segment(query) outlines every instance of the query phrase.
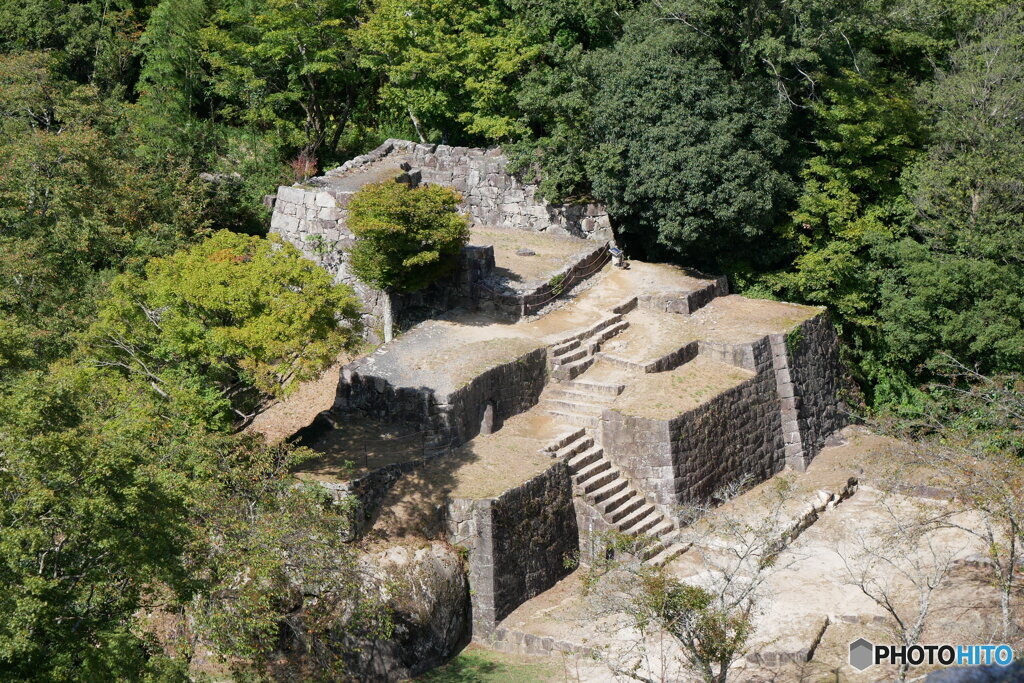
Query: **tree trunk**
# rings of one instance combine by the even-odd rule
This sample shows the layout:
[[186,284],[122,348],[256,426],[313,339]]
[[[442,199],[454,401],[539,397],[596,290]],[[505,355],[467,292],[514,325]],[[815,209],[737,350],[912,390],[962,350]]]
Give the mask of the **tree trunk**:
[[383,327],[384,343],[390,342],[393,338],[393,315],[390,294],[386,290],[383,294]]
[[416,132],[420,142],[422,143],[426,143],[419,120],[415,115],[411,107],[408,107],[407,110]]

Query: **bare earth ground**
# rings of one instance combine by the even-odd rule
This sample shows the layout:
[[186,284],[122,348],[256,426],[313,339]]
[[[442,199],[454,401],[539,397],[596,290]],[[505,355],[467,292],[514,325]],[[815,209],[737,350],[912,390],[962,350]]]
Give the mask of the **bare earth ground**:
[[[572,257],[588,253],[600,245],[596,242],[568,236],[549,235],[532,231],[474,225],[471,229],[470,244],[480,246],[493,245],[497,275],[513,288],[522,288],[547,282],[552,276],[569,262],[577,260]],[[524,248],[533,251],[535,255],[521,255],[516,252]]]
[[[613,409],[623,414],[654,419],[670,419],[695,408],[727,390],[755,376],[753,372],[734,366],[714,361],[704,357],[698,357],[673,370],[665,372],[635,375],[612,405]],[[590,379],[590,375],[584,372],[583,379]]]
[[393,463],[404,462],[424,455],[423,435],[408,424],[389,422],[367,417],[352,420],[336,417],[335,428],[323,436],[310,447],[321,455],[302,464],[297,473],[300,478],[336,482],[359,476]]
[[437,535],[437,509],[450,499],[463,498],[481,499],[493,497],[528,480],[552,466],[551,456],[539,451],[561,433],[559,428],[545,412],[536,407],[506,421],[500,430],[492,434],[479,436],[452,453],[435,459],[398,480],[385,499],[371,535],[393,539],[411,536],[432,537]]
[[255,419],[244,431],[259,433],[263,435],[269,443],[279,442],[289,437],[297,431],[311,423],[318,413],[333,407],[342,366],[351,360],[350,355],[344,354],[317,379],[300,385],[295,392],[282,401],[277,401]]
[[[869,484],[862,484],[853,496],[821,513],[819,518],[785,549],[776,562],[777,570],[768,580],[765,598],[755,620],[753,652],[774,658],[768,661],[754,659],[741,662],[730,681],[789,681],[864,683],[892,678],[895,672],[879,666],[858,673],[847,664],[849,643],[862,636],[876,643],[894,642],[884,612],[849,581],[843,558],[857,566],[851,544],[859,537],[876,535],[892,520],[885,511],[887,507],[908,515],[920,509],[942,508],[944,501],[884,493]],[[933,611],[922,643],[992,642],[998,603],[989,575],[970,558],[983,550],[972,536],[958,530],[935,531],[928,539],[936,548],[959,558],[952,574],[936,593]],[[895,442],[853,426],[844,431],[847,443],[824,449],[805,474],[785,473],[747,492],[724,507],[755,519],[771,492],[783,478],[793,488],[786,512],[796,518],[812,500],[841,489],[850,476],[882,477],[892,465]],[[500,626],[599,649],[628,650],[636,640],[625,615],[604,614],[597,616],[576,572],[549,590],[518,607]],[[653,651],[652,666],[671,680],[691,680],[672,662],[678,653],[671,642],[654,639],[646,643]],[[682,580],[700,583],[708,569],[701,558],[709,556],[690,549],[666,568]],[[591,668],[580,680],[611,680],[608,670]],[[809,662],[801,660],[821,636]],[[714,537],[701,541],[714,553]],[[594,667],[592,660],[577,657],[585,666]],[[1017,597],[1018,606],[1024,606],[1024,590]],[[920,676],[927,669],[914,669],[912,676]],[[894,574],[884,579],[901,585]],[[895,591],[897,601],[908,592]],[[549,680],[571,680],[560,675]]]
[[[608,316],[612,308],[639,292],[666,289],[698,289],[708,282],[694,278],[681,269],[663,265],[637,263],[628,271],[607,267],[595,276],[593,287],[572,300],[572,305],[551,312],[536,319],[521,321],[513,324],[498,322],[476,313],[455,313],[442,320],[433,320],[422,323],[366,358],[360,371],[387,379],[395,387],[425,387],[434,389],[439,395],[446,395],[489,367],[514,360],[531,350],[556,342]],[[791,317],[798,310],[811,315],[816,309],[793,307],[785,310]]]
[[641,364],[656,360],[679,349],[692,339],[693,327],[687,324],[687,316],[644,309],[636,309],[624,316],[630,325],[626,330],[602,345],[602,350],[615,356]]
[[737,294],[717,298],[687,318],[686,323],[692,331],[688,339],[697,339],[735,343],[755,340],[769,334],[784,333],[801,322],[816,315],[824,309],[820,308],[767,300],[746,299]]

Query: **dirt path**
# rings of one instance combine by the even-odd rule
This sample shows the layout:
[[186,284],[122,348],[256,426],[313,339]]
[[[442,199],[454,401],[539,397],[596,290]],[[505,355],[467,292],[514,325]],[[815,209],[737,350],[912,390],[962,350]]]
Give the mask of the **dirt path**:
[[300,429],[310,424],[319,413],[330,408],[334,404],[341,368],[352,359],[348,354],[344,354],[317,379],[301,384],[296,391],[285,399],[274,403],[242,431],[259,433],[263,435],[269,443],[275,443],[286,439]]

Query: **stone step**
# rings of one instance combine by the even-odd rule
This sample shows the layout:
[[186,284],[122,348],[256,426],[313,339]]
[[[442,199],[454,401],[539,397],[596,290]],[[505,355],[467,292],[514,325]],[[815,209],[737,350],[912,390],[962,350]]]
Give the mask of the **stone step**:
[[552,356],[559,356],[569,352],[579,347],[581,343],[579,339],[571,339],[570,341],[559,343],[550,347],[550,349]]
[[625,314],[630,312],[636,308],[638,304],[638,297],[634,296],[625,300],[611,309],[613,313],[621,314]]
[[564,433],[542,448],[542,452],[550,454],[554,457],[559,457],[558,452],[568,445],[582,437],[586,436],[587,432],[585,428],[578,428]]
[[575,342],[580,343],[596,335],[609,326],[617,323],[622,320],[623,314],[612,314],[589,327],[561,339],[552,345],[553,350],[568,347]]
[[616,324],[623,320],[623,314],[612,314],[582,332],[580,339],[588,339],[600,334],[607,328]]
[[657,555],[645,560],[645,564],[656,567],[661,567],[686,552],[689,546],[681,543],[673,543],[662,550]]
[[638,522],[632,527],[625,530],[625,533],[640,534],[650,534],[653,528],[659,524],[664,518],[659,512],[655,511],[652,514]]
[[617,511],[630,499],[637,495],[637,491],[630,486],[628,489],[621,491],[616,495],[611,497],[600,506],[600,510],[602,514],[607,516],[611,515]]
[[650,533],[660,538],[661,538],[673,533],[675,529],[674,525],[669,521],[663,518],[663,521],[651,529]]
[[588,381],[589,380],[571,380],[560,383],[560,386],[569,390],[603,395],[613,399],[623,392],[625,388],[625,384],[611,384]]
[[577,484],[583,484],[601,473],[611,469],[612,465],[609,459],[598,457],[583,465],[577,471],[573,473]]
[[[593,464],[602,459],[603,453],[603,449],[597,445],[580,452],[567,463],[571,474],[578,474],[585,468]],[[605,461],[611,463],[606,458]]]
[[621,477],[614,480],[609,484],[593,492],[589,497],[591,502],[596,505],[599,505],[606,500],[620,493],[628,488],[628,482]]
[[560,459],[570,458],[590,448],[594,445],[594,441],[584,428],[582,436],[558,450],[554,455]]
[[591,353],[589,348],[578,348],[568,351],[562,354],[552,356],[552,364],[556,366],[566,365],[567,364],[585,357]]
[[619,334],[629,327],[629,322],[624,320],[607,327],[603,330],[595,337],[595,341],[599,344],[618,335]]
[[638,535],[653,527],[659,520],[660,515],[653,506],[649,504],[639,506],[637,510],[627,515],[618,522],[617,526],[621,532],[634,535]]
[[657,537],[650,535],[652,542],[642,548],[639,554],[642,561],[646,561],[655,556],[664,550],[666,546]]
[[594,363],[595,359],[593,355],[589,355],[581,359],[567,364],[555,366],[552,372],[552,376],[557,379],[572,380],[587,370]]
[[587,416],[560,411],[548,410],[547,412],[559,421],[572,425],[594,428],[599,428],[601,420],[599,416]]
[[630,495],[625,498],[616,508],[607,514],[607,518],[612,524],[616,524],[622,520],[636,512],[646,503],[645,499],[634,490],[630,488]]
[[549,411],[556,411],[560,412],[573,413],[578,415],[600,417],[603,413],[605,406],[591,403],[566,400],[546,397],[543,402],[545,408]]
[[582,486],[583,494],[588,496],[594,492],[602,488],[616,479],[620,477],[620,472],[617,467],[612,467],[592,477]]
[[615,399],[615,395],[610,395],[602,393],[590,392],[578,389],[562,388],[554,388],[550,390],[550,398],[558,400],[563,400],[580,402],[595,403],[606,405],[611,404]]

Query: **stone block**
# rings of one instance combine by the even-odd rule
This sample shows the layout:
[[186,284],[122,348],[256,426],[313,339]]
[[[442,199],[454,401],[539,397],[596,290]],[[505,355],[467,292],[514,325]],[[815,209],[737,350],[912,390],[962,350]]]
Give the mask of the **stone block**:
[[279,186],[277,196],[279,202],[286,202],[296,204],[302,204],[304,200],[305,191],[300,188],[285,186]]

